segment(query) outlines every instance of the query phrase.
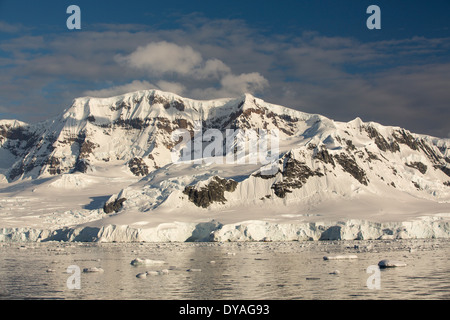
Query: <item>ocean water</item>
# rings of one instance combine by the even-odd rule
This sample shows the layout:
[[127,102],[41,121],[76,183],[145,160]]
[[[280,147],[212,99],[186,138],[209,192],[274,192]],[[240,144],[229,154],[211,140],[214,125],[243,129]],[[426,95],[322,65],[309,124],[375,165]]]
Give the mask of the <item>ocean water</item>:
[[[145,243],[61,243],[57,242],[41,243],[0,243],[0,299],[59,299],[78,300],[91,299],[200,300],[216,299],[275,300],[302,300],[321,299],[325,300],[408,299],[450,299],[450,240],[384,240],[380,241],[336,241],[304,242],[190,243],[149,244]],[[166,264],[157,266],[133,266],[129,263],[135,258],[163,260]],[[403,267],[380,269],[374,267],[383,259],[399,260],[407,264]],[[137,278],[136,274],[148,271],[158,271],[168,268],[169,274],[149,275],[144,279]],[[323,256],[356,255],[358,259],[344,260],[324,260]],[[92,267],[101,268],[104,272],[84,273],[83,269]],[[74,266],[81,271],[79,275],[67,272],[68,266]],[[193,272],[188,269],[200,269]]]

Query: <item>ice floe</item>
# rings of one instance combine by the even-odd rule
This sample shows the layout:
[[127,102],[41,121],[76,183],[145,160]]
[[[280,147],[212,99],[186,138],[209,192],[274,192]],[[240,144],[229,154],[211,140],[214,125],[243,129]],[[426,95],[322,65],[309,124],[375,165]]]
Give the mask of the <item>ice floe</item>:
[[379,261],[378,266],[381,268],[388,268],[401,267],[405,267],[406,265],[407,264],[401,261],[398,261],[386,259],[383,260]]
[[95,267],[90,267],[88,268],[84,268],[83,271],[85,273],[102,273],[105,271],[101,268]]
[[132,260],[130,264],[134,266],[143,265],[161,265],[165,263],[165,261],[158,260],[146,259],[144,259],[136,258]]
[[358,258],[357,255],[337,255],[333,256],[324,256],[323,259],[326,260],[347,260],[356,259]]

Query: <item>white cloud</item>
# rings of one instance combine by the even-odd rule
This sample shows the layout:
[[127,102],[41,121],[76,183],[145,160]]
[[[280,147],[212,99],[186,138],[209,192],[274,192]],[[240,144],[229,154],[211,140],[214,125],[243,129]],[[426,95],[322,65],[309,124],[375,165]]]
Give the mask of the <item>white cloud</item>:
[[220,60],[218,59],[210,59],[205,62],[205,63],[203,67],[198,69],[199,70],[195,70],[196,73],[199,78],[209,78],[207,77],[219,78],[222,76],[220,75],[231,73],[231,69]]
[[124,85],[120,85],[98,90],[89,90],[84,92],[85,97],[86,96],[102,98],[111,97],[131,92],[143,90],[154,89],[156,88],[156,86],[146,81],[133,80],[135,81]]
[[258,73],[255,72],[253,73],[242,74],[237,76],[232,74],[227,75],[222,78],[221,82],[223,89],[231,93],[235,92],[236,94],[245,93],[255,93],[263,91],[269,84],[268,80]]
[[144,46],[139,47],[129,55],[116,55],[116,61],[125,66],[135,69],[145,70],[149,74],[159,76],[167,75],[188,76],[197,79],[219,78],[224,74],[230,73],[231,69],[219,59],[213,59],[205,60],[199,52],[195,50],[190,46],[182,46],[164,41],[152,42]]
[[200,54],[188,46],[180,46],[173,43],[169,43],[165,41],[155,42],[150,43],[144,47],[139,47],[132,53],[126,56],[117,56],[117,61],[135,69],[143,69],[155,74],[162,74],[171,73],[185,75],[191,74],[200,65],[203,60]]
[[[150,77],[176,77],[182,80],[199,81],[206,80],[209,86],[191,90],[191,97],[196,98],[211,98],[236,96],[245,93],[253,93],[260,92],[266,88],[269,84],[268,80],[264,78],[261,74],[256,72],[250,73],[244,73],[237,75],[233,74],[231,68],[222,61],[215,58],[205,60],[200,53],[189,46],[183,46],[172,43],[163,41],[159,42],[153,42],[143,47],[138,47],[135,51],[128,55],[122,56],[116,56],[116,60],[121,64],[129,68],[145,70]],[[186,87],[179,82],[169,81],[162,79],[157,82],[158,87],[162,90],[182,94],[186,92]]]
[[185,93],[186,89],[187,88],[183,85],[179,83],[175,82],[171,82],[163,80],[161,80],[157,82],[157,85],[160,90],[165,91],[171,92],[179,95],[183,95]]
[[11,24],[4,21],[0,21],[0,33],[18,33],[27,30],[29,30],[30,29],[25,27],[21,24]]
[[[111,97],[116,96],[123,94],[142,90],[146,90],[157,89],[174,93],[181,95],[185,92],[186,88],[182,84],[175,82],[163,81],[165,80],[158,81],[156,85],[146,81],[135,80],[130,83],[97,90],[92,90],[84,91],[83,95],[92,97],[103,98]],[[1,106],[0,109],[1,112]]]

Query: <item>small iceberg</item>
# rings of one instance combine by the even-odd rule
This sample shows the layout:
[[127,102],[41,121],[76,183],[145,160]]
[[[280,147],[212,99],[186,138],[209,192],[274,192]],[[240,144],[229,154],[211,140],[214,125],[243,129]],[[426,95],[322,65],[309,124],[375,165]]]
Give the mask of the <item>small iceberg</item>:
[[147,277],[147,273],[146,272],[144,273],[140,273],[136,275],[137,278],[144,279]]
[[380,261],[379,260],[378,266],[381,268],[388,268],[401,267],[405,267],[406,265],[406,263],[400,261],[396,261],[385,259]]
[[89,268],[84,268],[83,271],[85,273],[102,273],[105,271],[101,268],[93,267]]
[[359,258],[355,255],[338,255],[334,256],[324,256],[323,259],[326,260],[346,260],[355,259]]
[[339,270],[335,270],[331,272],[328,274],[335,275],[339,275],[341,272]]
[[161,265],[165,263],[165,261],[158,260],[144,259],[137,258],[133,260],[132,260],[130,264],[134,266],[141,265]]
[[169,274],[169,270],[167,269],[162,269],[164,270],[156,271],[149,271],[142,273],[137,274],[136,277],[139,278],[145,279],[148,276],[152,276],[165,275]]

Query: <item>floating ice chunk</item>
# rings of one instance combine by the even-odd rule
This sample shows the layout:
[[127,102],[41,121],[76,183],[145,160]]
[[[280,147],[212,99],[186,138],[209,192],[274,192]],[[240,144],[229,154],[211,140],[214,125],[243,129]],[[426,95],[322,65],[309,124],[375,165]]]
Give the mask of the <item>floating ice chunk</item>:
[[156,271],[148,271],[144,273],[140,273],[135,277],[142,278],[146,278],[146,276],[152,276],[165,275],[169,274],[169,270],[167,269],[162,269],[164,270]]
[[201,269],[190,268],[192,269],[188,269],[185,271],[190,272],[201,272]]
[[208,263],[212,264],[215,264],[217,262],[213,260]]
[[400,261],[396,261],[385,259],[380,261],[379,260],[378,266],[381,268],[387,268],[398,267],[402,267],[406,266],[406,263]]
[[102,273],[105,271],[101,268],[93,267],[89,268],[84,268],[83,271],[85,273]]
[[339,275],[341,272],[339,270],[335,270],[331,272],[328,274]]
[[334,256],[324,256],[323,259],[326,260],[346,260],[355,259],[359,258],[355,255],[338,255]]
[[161,265],[165,263],[165,261],[158,260],[144,259],[137,258],[131,261],[131,265],[135,266],[140,265]]
[[53,269],[47,269],[46,272],[49,273],[55,272],[55,270]]

